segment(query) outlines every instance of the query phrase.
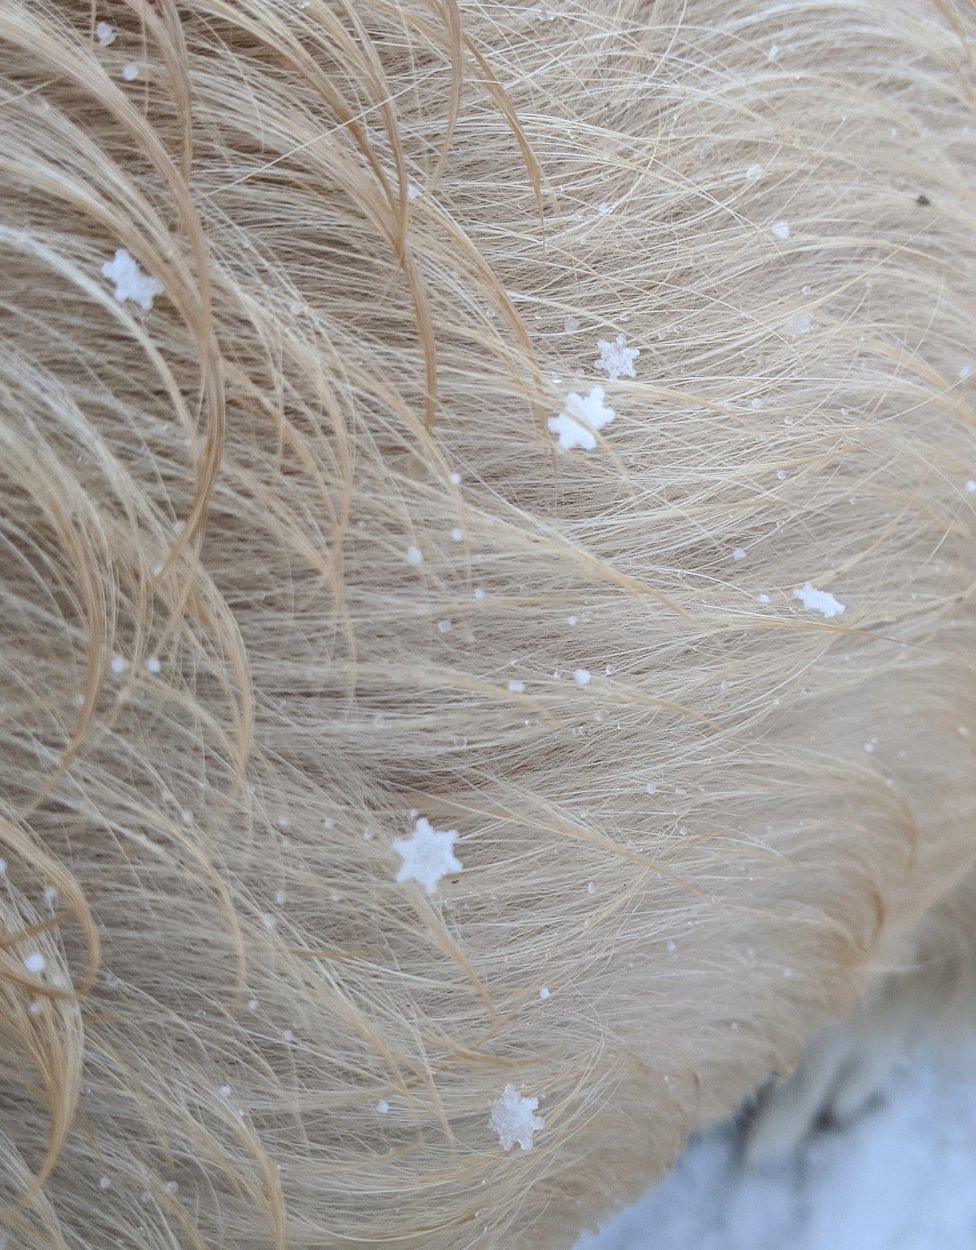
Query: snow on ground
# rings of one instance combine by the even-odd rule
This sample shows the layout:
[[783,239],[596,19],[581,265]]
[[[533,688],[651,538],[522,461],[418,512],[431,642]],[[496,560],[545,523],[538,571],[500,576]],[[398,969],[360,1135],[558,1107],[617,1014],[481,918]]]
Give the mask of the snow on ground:
[[877,1106],[843,1130],[816,1136],[793,1159],[763,1172],[744,1173],[732,1160],[732,1127],[725,1125],[695,1139],[664,1184],[604,1226],[598,1235],[583,1235],[575,1250],[972,1250],[976,1245],[976,1066],[921,1059],[892,1076]]

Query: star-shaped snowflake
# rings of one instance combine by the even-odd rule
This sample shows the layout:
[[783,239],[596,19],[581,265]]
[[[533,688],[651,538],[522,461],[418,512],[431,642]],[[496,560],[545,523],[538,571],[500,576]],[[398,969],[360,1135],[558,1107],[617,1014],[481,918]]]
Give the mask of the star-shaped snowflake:
[[425,817],[416,819],[411,837],[394,839],[393,848],[404,860],[395,879],[400,883],[413,880],[423,885],[427,894],[434,894],[436,885],[442,877],[462,870],[462,863],[453,853],[454,843],[459,835],[456,830],[436,831]]
[[585,398],[575,393],[570,393],[566,399],[561,413],[548,421],[548,429],[558,437],[560,449],[567,450],[578,447],[590,451],[597,446],[593,431],[601,429],[613,422],[616,416],[614,410],[604,403],[605,392],[602,387],[594,387]]
[[157,278],[142,273],[138,264],[126,249],[118,249],[115,253],[113,260],[102,265],[102,274],[116,284],[115,297],[120,303],[130,299],[138,304],[146,312],[150,311],[155,297],[163,292],[164,286]]
[[617,335],[615,341],[598,340],[597,345],[601,355],[594,363],[596,368],[606,372],[611,379],[617,379],[621,377],[635,378],[634,362],[640,354],[640,349],[627,347],[626,336],[622,333]]
[[507,1084],[501,1096],[491,1104],[490,1127],[496,1134],[503,1149],[508,1152],[517,1141],[522,1150],[530,1150],[533,1144],[533,1134],[544,1127],[545,1119],[534,1114],[538,1106],[539,1099],[521,1097],[513,1084]]

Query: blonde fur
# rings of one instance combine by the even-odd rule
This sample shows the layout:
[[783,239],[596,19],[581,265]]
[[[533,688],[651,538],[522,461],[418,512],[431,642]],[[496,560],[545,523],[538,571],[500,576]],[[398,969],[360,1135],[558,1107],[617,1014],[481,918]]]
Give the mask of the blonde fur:
[[[976,318],[972,8],[949,0],[560,0],[555,7],[448,0],[5,0],[0,6],[0,587],[0,836],[7,865],[0,905],[0,1182],[11,1243],[34,1248],[555,1247],[667,1168],[689,1131],[728,1110],[770,1070],[788,1071],[813,1030],[849,1010],[886,948],[965,876],[973,861],[974,397]],[[461,870],[428,895],[395,879],[412,811],[457,831]],[[616,417],[591,450],[557,454],[546,419],[601,381]],[[541,1102],[534,1148],[504,1153],[489,1125],[489,1107],[508,1083]],[[122,248],[163,285],[150,312],[118,301],[100,269]],[[635,379],[609,380],[594,369],[598,341],[623,333],[640,352]],[[809,582],[846,606],[828,619],[793,596]]]

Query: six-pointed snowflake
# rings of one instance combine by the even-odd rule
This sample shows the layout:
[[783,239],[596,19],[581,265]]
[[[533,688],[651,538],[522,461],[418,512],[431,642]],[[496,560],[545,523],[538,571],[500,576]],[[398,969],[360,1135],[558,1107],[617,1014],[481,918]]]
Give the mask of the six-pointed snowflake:
[[538,1098],[523,1098],[512,1084],[507,1084],[501,1096],[491,1104],[490,1127],[496,1134],[503,1149],[508,1152],[517,1141],[522,1150],[530,1150],[533,1144],[533,1134],[544,1127],[545,1119],[534,1114],[538,1106]]
[[567,396],[561,413],[548,421],[548,429],[558,437],[560,449],[567,450],[578,447],[589,451],[597,446],[594,431],[604,428],[615,420],[616,412],[604,403],[605,394],[602,387],[594,387],[585,398],[573,392]]
[[101,273],[116,284],[115,297],[120,303],[128,299],[135,301],[145,312],[151,311],[155,297],[163,292],[163,285],[157,278],[142,273],[137,263],[126,249],[118,249],[115,253],[113,260],[103,263]]
[[453,853],[454,843],[459,835],[456,830],[436,831],[425,817],[416,819],[411,837],[394,839],[393,848],[404,860],[395,879],[400,883],[412,880],[422,884],[427,894],[433,894],[436,886],[442,877],[462,870],[462,863]]
[[635,378],[634,362],[640,354],[640,349],[627,347],[626,336],[622,333],[617,335],[615,341],[598,340],[597,345],[601,355],[594,363],[596,368],[605,372],[614,380],[623,377]]

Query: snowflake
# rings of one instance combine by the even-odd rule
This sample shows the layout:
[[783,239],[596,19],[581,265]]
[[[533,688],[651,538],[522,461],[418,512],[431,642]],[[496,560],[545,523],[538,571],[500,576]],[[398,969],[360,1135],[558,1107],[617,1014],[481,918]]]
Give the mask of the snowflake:
[[549,431],[558,436],[560,449],[567,450],[578,447],[590,451],[596,447],[596,438],[593,431],[601,429],[615,421],[615,411],[604,403],[605,392],[602,387],[594,387],[585,398],[573,392],[567,396],[562,413],[548,420]]
[[101,273],[116,284],[115,297],[120,302],[130,299],[139,304],[143,311],[150,312],[155,297],[163,292],[163,285],[157,278],[141,273],[138,264],[127,250],[118,248],[112,261],[103,263]]
[[814,323],[812,315],[808,312],[798,315],[787,322],[785,326],[786,332],[795,337],[810,334],[814,328]]
[[507,1153],[517,1141],[522,1150],[531,1150],[533,1134],[544,1127],[545,1120],[534,1114],[538,1106],[538,1098],[522,1098],[512,1084],[507,1084],[502,1095],[491,1104],[490,1126],[497,1135],[500,1143]]
[[103,47],[107,47],[114,43],[117,37],[117,32],[111,24],[105,21],[99,21],[95,27],[95,32],[98,43]]
[[615,380],[621,377],[635,378],[634,362],[640,354],[639,349],[627,347],[626,336],[622,333],[617,335],[615,341],[598,340],[597,346],[601,354],[599,359],[594,362],[596,368],[606,372],[610,378]]
[[427,894],[433,894],[437,884],[444,876],[462,870],[462,864],[453,853],[454,843],[458,836],[457,830],[436,831],[425,817],[416,819],[413,832],[409,839],[394,839],[393,848],[404,860],[395,879],[399,884],[412,879],[423,885]]
[[829,618],[842,614],[845,610],[845,606],[836,599],[832,594],[815,588],[808,582],[801,588],[793,589],[793,597],[803,602],[804,607],[809,610],[818,612]]

